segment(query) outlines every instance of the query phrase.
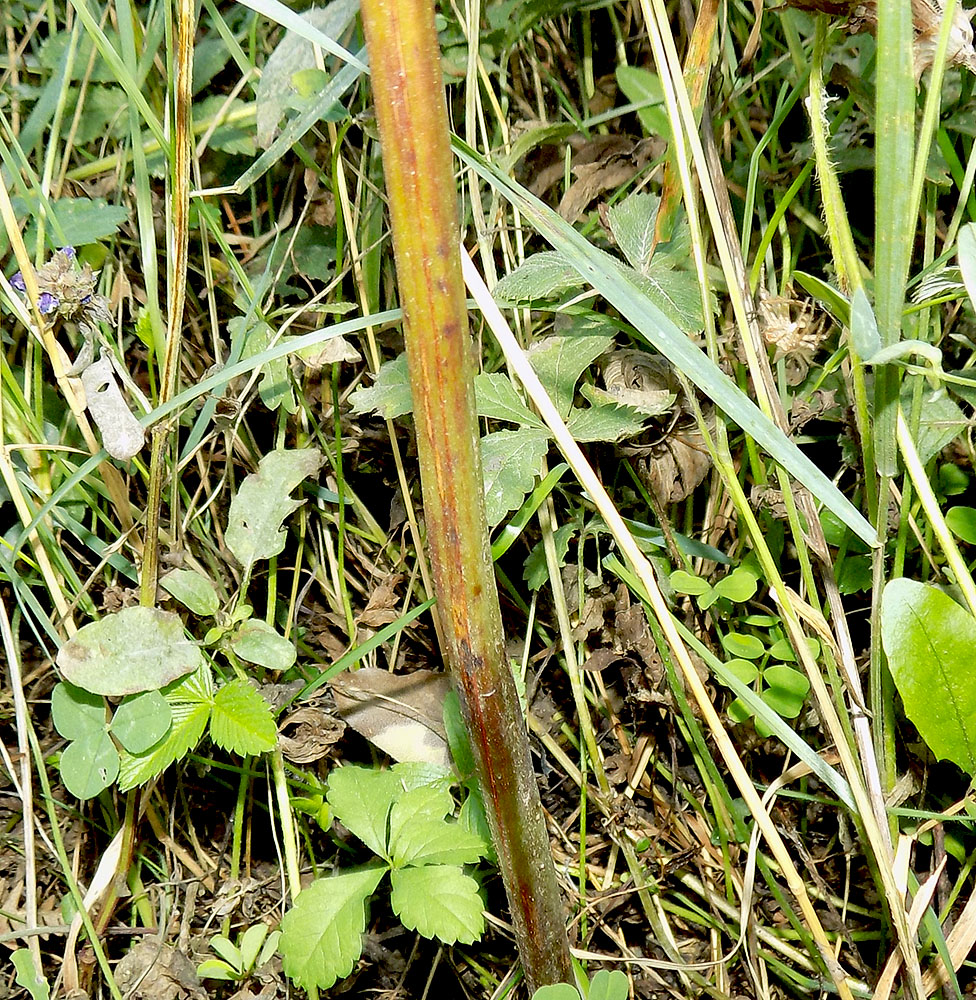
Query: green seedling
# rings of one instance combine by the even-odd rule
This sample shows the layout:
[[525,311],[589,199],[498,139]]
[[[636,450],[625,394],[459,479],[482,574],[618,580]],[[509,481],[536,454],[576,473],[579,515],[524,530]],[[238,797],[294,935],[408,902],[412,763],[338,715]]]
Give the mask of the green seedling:
[[[768,645],[757,635],[733,630],[722,637],[722,645],[733,658],[726,665],[742,683],[753,685],[765,703],[783,718],[792,719],[799,715],[811,684],[803,672],[788,664],[796,661],[793,649],[778,627],[778,618],[765,615],[752,615],[742,620],[744,624],[767,629],[772,640]],[[741,699],[736,698],[728,708],[728,715],[735,723],[744,723],[755,715]],[[755,718],[755,727],[760,736],[766,737],[772,734],[760,718]],[[819,656],[819,643],[811,638],[807,640],[812,656]]]
[[585,976],[577,968],[579,987],[563,983],[540,987],[534,992],[531,1000],[586,1000],[627,1000],[629,989],[628,977],[619,970],[611,971],[601,970],[595,973],[591,980],[587,983]]
[[350,973],[362,950],[362,936],[366,922],[366,904],[388,872],[391,880],[391,906],[405,927],[448,944],[475,942],[484,931],[483,906],[477,881],[461,866],[477,863],[488,851],[486,841],[461,823],[446,818],[455,810],[448,777],[427,765],[399,764],[386,771],[350,766],[340,767],[329,776],[327,802],[337,819],[377,856],[376,860],[362,867],[318,880],[302,891],[282,922],[280,946],[285,972],[299,987],[326,989]]
[[270,933],[267,924],[260,923],[250,927],[241,935],[237,945],[223,935],[216,935],[209,943],[211,949],[220,957],[203,961],[197,968],[197,973],[200,978],[235,982],[239,983],[249,978],[274,956],[281,935],[278,929]]
[[734,604],[742,604],[748,602],[755,595],[758,584],[758,575],[748,566],[739,566],[714,584],[710,584],[707,580],[683,570],[677,570],[670,574],[670,585],[675,592],[695,597],[696,602],[701,610],[705,611],[720,601],[728,609]]

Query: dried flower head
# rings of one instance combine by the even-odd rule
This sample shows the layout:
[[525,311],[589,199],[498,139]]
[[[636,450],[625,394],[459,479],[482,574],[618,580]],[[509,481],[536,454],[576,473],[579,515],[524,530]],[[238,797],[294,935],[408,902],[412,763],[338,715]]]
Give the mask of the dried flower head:
[[768,345],[775,348],[774,360],[787,359],[787,382],[793,386],[803,381],[816,353],[826,337],[826,317],[822,315],[818,317],[813,302],[809,300],[803,301],[785,296],[771,296],[761,287],[758,302],[758,318],[763,338]]
[[[35,273],[39,293],[37,306],[43,315],[56,315],[61,318],[78,323],[83,326],[95,327],[98,322],[110,322],[107,300],[95,291],[98,275],[87,263],[78,269],[76,250],[72,247],[62,247]],[[20,271],[11,277],[11,285],[22,294],[26,294],[26,284]]]

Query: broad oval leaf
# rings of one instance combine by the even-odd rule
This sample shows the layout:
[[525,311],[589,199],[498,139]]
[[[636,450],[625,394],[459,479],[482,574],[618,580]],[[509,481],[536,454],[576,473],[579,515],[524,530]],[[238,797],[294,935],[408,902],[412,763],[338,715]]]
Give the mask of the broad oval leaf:
[[937,758],[951,760],[972,775],[976,775],[976,672],[972,670],[973,652],[976,647],[976,619],[937,587],[902,578],[888,582],[883,593],[881,619],[882,642],[893,678],[903,701],[906,713]]
[[202,575],[192,570],[174,569],[160,579],[160,585],[169,593],[195,614],[213,616],[219,610],[220,601],[213,583]]
[[280,950],[285,974],[298,986],[306,990],[314,988],[328,989],[340,978],[348,976],[362,951],[362,936],[365,929],[365,903],[372,895],[386,871],[386,867],[374,867],[318,880],[300,893],[294,905],[281,922]]
[[238,630],[230,640],[230,645],[234,652],[243,659],[267,668],[280,671],[290,667],[296,662],[297,654],[294,644],[276,632],[270,625],[259,619],[249,619],[241,624]]
[[203,662],[201,650],[185,636],[182,620],[173,613],[145,607],[129,607],[86,625],[63,645],[57,656],[57,665],[64,677],[73,684],[93,693],[111,696],[121,696],[160,688],[197,669]]
[[541,470],[542,459],[548,449],[548,431],[524,428],[514,431],[498,431],[484,436],[480,442],[485,484],[485,499],[487,518],[489,526],[497,525],[509,512],[518,508],[532,488]]
[[970,544],[976,544],[976,508],[965,506],[954,506],[948,510],[945,516],[946,523],[956,536]]

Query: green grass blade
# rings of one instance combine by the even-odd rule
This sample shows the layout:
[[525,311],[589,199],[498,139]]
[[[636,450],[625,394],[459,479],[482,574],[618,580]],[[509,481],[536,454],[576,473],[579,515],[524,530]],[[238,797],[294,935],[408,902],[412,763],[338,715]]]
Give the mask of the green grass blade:
[[[875,304],[882,346],[889,346],[901,340],[905,288],[914,240],[915,216],[912,194],[915,130],[914,118],[916,94],[913,70],[913,29],[911,0],[889,0],[878,7],[878,36],[875,191],[876,199]],[[880,474],[891,476],[897,473],[896,425],[899,385],[897,366],[886,366],[875,374],[875,421],[876,461]]]

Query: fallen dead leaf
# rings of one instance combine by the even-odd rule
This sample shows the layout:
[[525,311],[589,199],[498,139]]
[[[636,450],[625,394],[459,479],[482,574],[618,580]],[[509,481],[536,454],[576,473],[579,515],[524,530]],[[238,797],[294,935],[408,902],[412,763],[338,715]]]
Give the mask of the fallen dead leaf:
[[355,672],[340,675],[331,681],[339,715],[356,731],[397,761],[417,761],[437,764],[446,768],[451,765],[443,722],[443,703],[450,686],[450,679],[444,674],[421,670],[408,674],[392,674],[378,668],[363,668]]

